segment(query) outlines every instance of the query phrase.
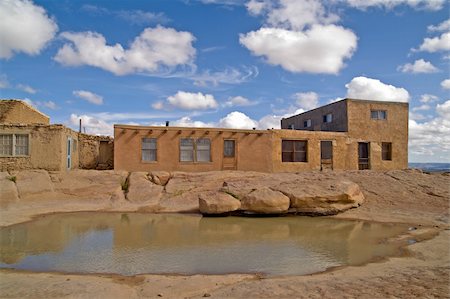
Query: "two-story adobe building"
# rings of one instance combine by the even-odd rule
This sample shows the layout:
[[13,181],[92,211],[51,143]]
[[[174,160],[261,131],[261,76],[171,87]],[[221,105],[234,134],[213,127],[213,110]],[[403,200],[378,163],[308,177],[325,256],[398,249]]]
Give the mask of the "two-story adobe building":
[[346,99],[297,115],[281,120],[281,130],[244,130],[217,128],[199,128],[114,125],[114,164],[116,170],[141,171],[163,170],[168,171],[198,171],[235,170],[273,172],[294,172],[306,170],[338,169],[345,170],[372,169],[377,170],[402,169],[407,168],[408,121],[408,103],[402,103]]

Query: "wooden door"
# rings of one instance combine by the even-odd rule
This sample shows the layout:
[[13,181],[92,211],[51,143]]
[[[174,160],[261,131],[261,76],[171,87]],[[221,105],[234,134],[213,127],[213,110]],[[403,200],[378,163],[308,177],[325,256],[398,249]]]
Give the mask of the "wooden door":
[[236,170],[237,168],[237,147],[236,140],[234,139],[225,139],[223,142],[223,162],[222,169],[225,170]]
[[333,168],[333,148],[332,141],[321,141],[320,145],[321,153],[321,170],[332,170]]
[[358,169],[361,170],[370,169],[370,162],[369,143],[367,142],[359,142],[358,145]]

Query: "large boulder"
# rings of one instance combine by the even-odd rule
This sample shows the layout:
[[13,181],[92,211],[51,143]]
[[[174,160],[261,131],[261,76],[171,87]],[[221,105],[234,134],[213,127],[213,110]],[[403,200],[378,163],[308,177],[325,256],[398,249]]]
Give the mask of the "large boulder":
[[335,180],[314,184],[298,184],[297,187],[280,188],[280,191],[289,197],[291,202],[290,211],[310,215],[333,215],[358,206],[364,201],[364,196],[356,183],[345,181]]
[[156,184],[164,186],[167,184],[171,177],[171,175],[169,172],[165,171],[153,171],[150,176],[151,177],[153,182]]
[[157,205],[162,195],[163,187],[152,182],[149,179],[146,172],[132,172],[129,177],[128,182],[128,189],[127,198],[130,202],[137,203],[143,203]]
[[221,214],[238,210],[241,206],[241,202],[230,195],[226,193],[220,192],[208,192],[206,193],[199,194],[199,209],[202,214]]
[[16,177],[10,175],[6,172],[0,172],[0,203],[9,202],[18,200],[18,195],[17,188],[14,181]]
[[266,187],[258,189],[251,192],[244,197],[241,202],[241,210],[257,213],[267,214],[271,214],[284,213],[288,211],[290,204],[290,199],[281,192],[272,190]]
[[19,172],[16,176],[16,184],[19,196],[21,199],[32,198],[40,198],[45,197],[52,193],[53,193],[53,185],[50,177],[47,171],[43,170],[24,170]]

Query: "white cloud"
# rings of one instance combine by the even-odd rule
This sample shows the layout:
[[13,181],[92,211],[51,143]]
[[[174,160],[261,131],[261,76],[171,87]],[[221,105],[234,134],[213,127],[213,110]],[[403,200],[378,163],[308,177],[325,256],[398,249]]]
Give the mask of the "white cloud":
[[446,31],[450,31],[450,19],[449,19],[445,21],[444,21],[438,25],[437,26],[431,25],[427,27],[428,31],[435,32]]
[[98,105],[102,105],[103,103],[103,97],[89,91],[81,90],[76,90],[72,92],[74,93],[72,94],[93,104]]
[[37,108],[42,107],[49,108],[47,109],[55,110],[59,108],[55,102],[51,101],[34,101],[28,98],[23,99],[23,101],[32,106]]
[[153,105],[151,105],[153,109],[160,110],[164,109],[164,103],[162,101],[158,101],[153,103],[151,104]]
[[185,116],[177,120],[172,123],[173,126],[184,127],[213,127],[215,126],[214,123],[208,123],[200,121],[195,121],[190,118],[190,117]]
[[412,111],[423,111],[430,110],[431,108],[430,106],[426,104],[422,104],[422,105],[414,107],[413,109],[412,107]]
[[257,0],[251,0],[245,4],[248,11],[251,15],[259,15],[266,9],[270,6],[270,3],[267,1],[261,0],[263,1]]
[[256,31],[252,31],[246,34],[240,34],[240,43],[250,50],[253,55],[266,57],[267,63],[274,65],[279,65],[286,70],[297,73],[301,72],[316,73],[336,74],[345,66],[344,61],[352,56],[356,48],[357,40],[356,36],[352,31],[336,25],[314,25],[306,31],[294,31],[278,28],[262,28]]
[[213,95],[207,94],[203,94],[200,92],[196,93],[192,93],[183,91],[178,91],[176,94],[167,98],[167,103],[174,107],[186,110],[200,110],[213,109],[218,107],[218,102],[214,99]]
[[276,129],[280,129],[281,127],[281,118],[283,117],[276,115],[267,115],[263,117],[258,121],[258,129],[272,129],[272,128]]
[[409,63],[406,64],[398,67],[397,70],[406,73],[434,73],[439,71],[440,70],[436,67],[430,62],[426,61],[422,59],[418,59],[420,60],[416,60],[413,64]]
[[257,104],[257,102],[251,101],[248,99],[244,97],[240,96],[234,96],[236,97],[231,97],[225,102],[223,106],[227,107],[244,106],[251,106]]
[[450,32],[445,32],[440,35],[440,36],[432,38],[425,38],[423,42],[419,47],[418,49],[413,49],[413,51],[424,51],[434,53],[434,52],[445,51],[449,51],[450,49]]
[[450,79],[447,79],[443,80],[440,84],[443,89],[450,89]]
[[425,103],[429,103],[438,101],[438,97],[434,95],[428,94],[423,94],[422,96],[421,94],[420,102]]
[[195,38],[191,33],[187,32],[177,31],[175,29],[158,26],[154,28],[146,28],[139,36],[135,38],[128,49],[124,49],[121,44],[107,45],[105,37],[99,33],[93,32],[83,32],[79,33],[63,32],[60,36],[70,42],[65,44],[58,51],[54,59],[61,64],[69,66],[76,66],[87,65],[97,67],[108,71],[118,75],[123,75],[142,72],[145,73],[153,73],[157,72],[162,68],[172,68],[181,65],[187,65],[192,64],[196,51],[192,46]]
[[[40,104],[41,105],[49,109],[54,110],[58,109],[58,107],[55,102],[51,101],[45,101]],[[38,102],[38,106],[39,105],[40,102]]]
[[37,92],[36,89],[35,89],[30,86],[23,84],[19,84],[15,87],[17,87],[17,89],[21,90],[30,94],[35,94]]
[[117,15],[117,16],[132,24],[141,25],[158,23],[159,24],[168,22],[169,20],[165,15],[164,13],[155,13],[146,11],[138,10],[121,10],[113,13]]
[[[194,80],[194,85],[199,86],[207,86],[210,82],[214,87],[221,83],[230,84],[239,84],[247,81],[252,78],[255,78],[259,73],[257,67],[243,67],[243,71],[236,68],[229,67],[222,71],[212,72],[210,70],[206,70],[201,73],[198,73],[186,76],[189,79]],[[177,76],[175,75],[170,77]]]
[[97,118],[87,115],[83,115],[71,114],[69,120],[69,125],[73,127],[78,129],[80,118],[82,121],[82,131],[89,134],[98,135],[106,135],[113,136],[113,124]]
[[336,15],[327,13],[321,2],[316,0],[279,0],[276,6],[272,7],[269,11],[267,17],[267,24],[271,27],[283,28],[297,30],[303,30],[306,26],[316,24],[331,24],[337,22],[340,18]]
[[[409,148],[412,155],[421,156],[425,156],[421,159],[431,162],[449,162],[450,142],[450,100],[448,100],[442,104],[436,104],[436,112],[437,116],[433,119],[424,123],[420,123],[413,119],[410,119],[409,124]],[[448,161],[443,161],[442,159],[446,159]]]
[[39,54],[49,41],[53,39],[58,29],[58,27],[54,20],[48,16],[46,11],[42,7],[35,5],[30,1],[24,0],[2,0],[0,3],[0,19],[2,24],[0,27],[0,58],[8,59],[12,57],[14,53],[21,52],[31,55],[35,55]]
[[256,127],[257,127],[258,123],[252,119],[242,112],[235,111],[230,113],[219,121],[218,126],[219,124],[219,127],[231,128],[242,129],[250,129]]
[[410,96],[407,90],[403,88],[396,87],[392,85],[385,84],[379,80],[361,76],[353,78],[348,84],[344,85],[347,89],[347,93],[346,97],[349,98],[371,100],[384,101],[405,102],[409,101]]
[[358,9],[365,10],[371,7],[380,7],[388,9],[392,9],[397,6],[403,5],[407,5],[415,9],[422,10],[430,10],[434,11],[442,9],[446,0],[346,0],[349,6],[354,7]]
[[1,76],[0,74],[0,89],[4,89],[9,87],[10,85],[6,75],[2,74]]
[[301,108],[306,110],[310,110],[315,108],[318,107],[318,103],[319,97],[317,93],[313,92],[306,92],[302,93],[295,93],[293,97],[296,101],[297,106]]

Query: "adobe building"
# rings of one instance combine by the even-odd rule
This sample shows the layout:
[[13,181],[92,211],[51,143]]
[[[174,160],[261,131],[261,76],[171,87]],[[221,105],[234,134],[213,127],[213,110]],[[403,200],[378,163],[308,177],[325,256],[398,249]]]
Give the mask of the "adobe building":
[[344,170],[372,169],[376,170],[407,169],[408,120],[408,103],[383,102],[346,99],[282,120],[282,130],[244,130],[217,128],[202,128],[139,126],[114,124],[114,169],[132,171],[198,171],[235,170],[269,172],[291,172],[329,169]]
[[[93,136],[79,133],[60,124],[51,124],[48,117],[25,102],[20,100],[0,100],[0,171],[8,171],[30,169],[43,169],[51,171],[59,171],[80,168],[96,169],[100,161],[104,161],[102,168],[111,170],[113,166],[112,139],[108,137]],[[106,141],[106,146],[102,146],[101,141]],[[100,153],[104,153],[105,157],[100,157]]]

